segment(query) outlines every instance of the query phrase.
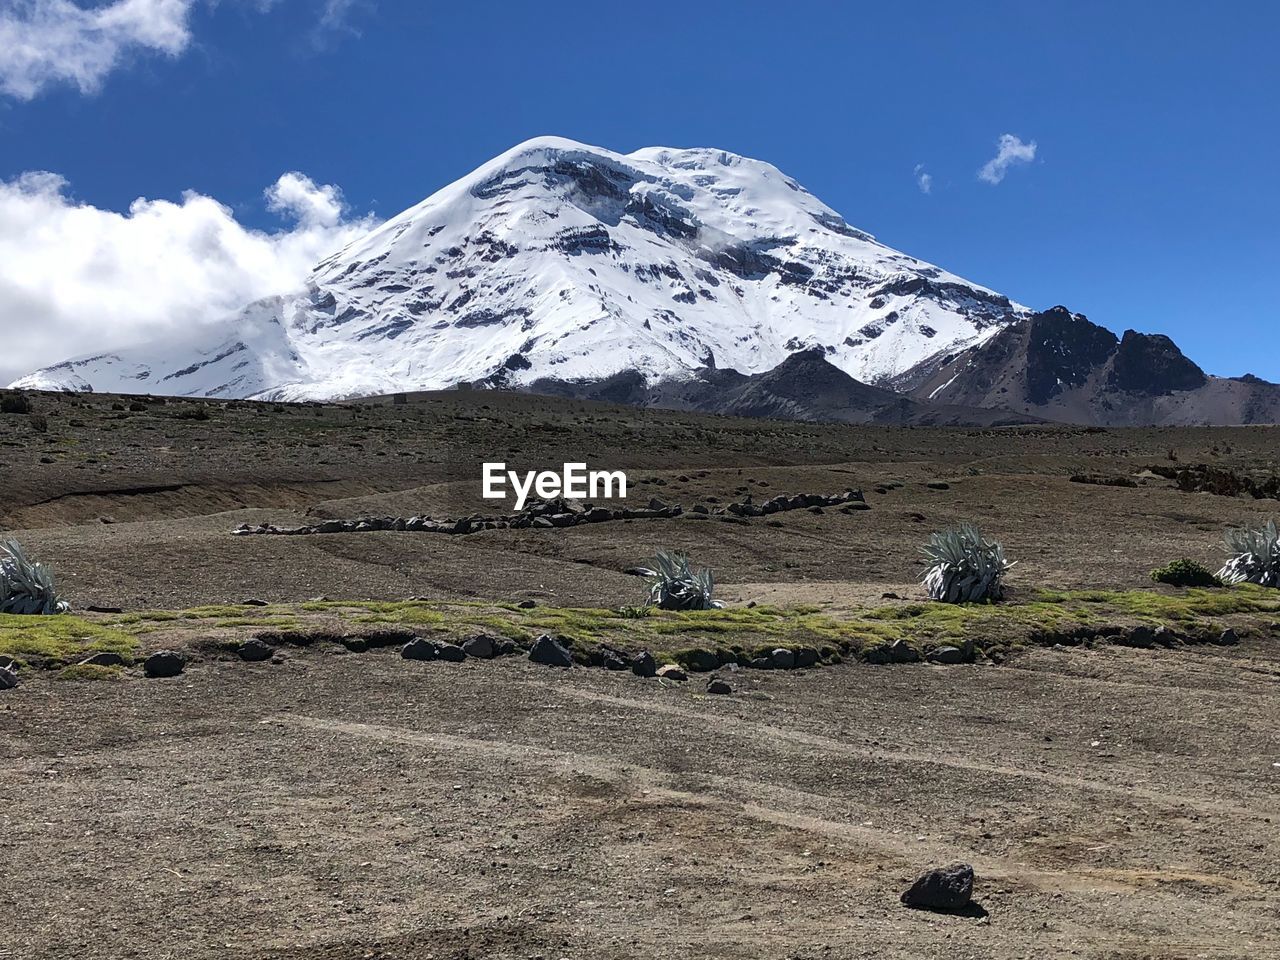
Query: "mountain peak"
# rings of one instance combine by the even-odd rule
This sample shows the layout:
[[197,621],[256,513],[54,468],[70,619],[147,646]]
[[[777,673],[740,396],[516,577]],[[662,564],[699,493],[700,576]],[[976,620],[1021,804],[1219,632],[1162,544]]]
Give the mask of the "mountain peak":
[[881,382],[931,356],[979,342],[1028,312],[1005,297],[880,244],[768,163],[709,148],[649,147],[625,155],[560,137],[537,137],[515,146],[317,264],[304,289],[277,299],[269,362],[262,362],[240,330],[251,318],[248,310],[200,333],[183,349],[129,351],[115,364],[76,360],[74,381],[52,367],[21,381],[28,386],[178,393],[280,399],[318,399],[445,387],[465,381],[520,386],[540,380],[596,380],[633,370],[647,382],[692,376],[709,363],[749,375],[769,371],[798,351],[818,349],[826,361],[859,381]]

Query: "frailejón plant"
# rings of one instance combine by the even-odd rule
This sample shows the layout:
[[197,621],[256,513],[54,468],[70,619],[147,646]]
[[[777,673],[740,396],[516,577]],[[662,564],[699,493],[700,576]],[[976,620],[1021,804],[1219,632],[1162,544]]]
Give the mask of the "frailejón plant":
[[714,579],[710,570],[705,569],[694,572],[691,568],[688,557],[683,554],[660,550],[655,558],[656,569],[646,570],[646,575],[651,578],[648,602],[664,610],[702,610],[723,607],[722,603],[712,599]]
[[66,612],[70,605],[58,597],[52,573],[45,565],[29,561],[17,541],[0,541],[0,613],[13,614],[53,614]]
[[921,580],[931,599],[951,603],[989,602],[1001,599],[1003,592],[1003,577],[1013,563],[1006,560],[1003,547],[998,541],[985,539],[976,527],[966,524],[954,529],[933,533],[922,551],[930,564]]
[[1271,520],[1265,524],[1257,527],[1250,526],[1238,529],[1229,529],[1224,537],[1229,556],[1227,561],[1216,576],[1228,584],[1251,583],[1274,588],[1280,587],[1280,532],[1275,521]]

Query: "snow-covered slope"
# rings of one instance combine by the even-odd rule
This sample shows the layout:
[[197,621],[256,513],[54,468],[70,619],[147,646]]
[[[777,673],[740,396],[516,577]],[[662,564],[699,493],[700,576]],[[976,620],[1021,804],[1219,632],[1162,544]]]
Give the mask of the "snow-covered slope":
[[859,380],[875,383],[900,374],[936,354],[980,342],[1028,311],[1004,297],[877,243],[770,164],[715,150],[650,148],[624,155],[558,138],[541,138],[520,145],[367,234],[315,268],[304,291],[255,303],[215,328],[203,328],[199,343],[167,344],[68,361],[18,381],[24,387],[282,399],[322,399],[445,387],[465,380],[517,386],[542,378],[590,380],[633,369],[650,381],[683,376],[709,365],[752,374],[770,370],[796,351],[819,347],[831,363]]

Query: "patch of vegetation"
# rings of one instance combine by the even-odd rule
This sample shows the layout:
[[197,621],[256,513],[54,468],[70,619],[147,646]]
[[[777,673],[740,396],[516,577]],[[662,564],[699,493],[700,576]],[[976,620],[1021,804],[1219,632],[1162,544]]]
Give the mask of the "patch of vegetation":
[[1280,588],[1280,530],[1273,519],[1262,526],[1228,530],[1225,537],[1229,558],[1217,575],[1227,583],[1249,583],[1271,588]]
[[1212,571],[1197,562],[1187,558],[1180,558],[1152,571],[1150,575],[1153,581],[1179,587],[1220,587],[1225,584]]
[[118,627],[94,622],[75,616],[40,617],[0,614],[0,653],[25,662],[67,663],[80,660],[95,652],[114,652],[131,657],[139,645],[136,637]]

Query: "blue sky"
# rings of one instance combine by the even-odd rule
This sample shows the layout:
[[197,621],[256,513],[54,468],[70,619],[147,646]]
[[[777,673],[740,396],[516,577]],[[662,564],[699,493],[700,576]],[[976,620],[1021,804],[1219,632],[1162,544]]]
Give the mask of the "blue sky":
[[[0,53],[0,181],[43,170],[62,177],[61,200],[122,212],[139,196],[181,202],[185,190],[217,199],[248,229],[292,230],[309,216],[286,204],[288,223],[269,210],[262,191],[288,170],[341,189],[347,217],[390,216],[508,147],[534,135],[557,134],[623,151],[649,145],[719,147],[773,162],[858,226],[890,244],[1038,308],[1063,303],[1109,327],[1167,333],[1211,373],[1280,376],[1274,279],[1280,274],[1280,57],[1280,5],[1269,3],[991,3],[681,2],[440,3],[399,0],[77,0],[91,14],[130,3],[171,19],[140,26],[145,43],[118,31],[106,52],[91,45],[110,32],[95,20],[85,50],[73,45],[58,56],[97,56],[92,71],[54,64],[35,69]],[[997,185],[978,178],[1004,133],[1036,145],[1034,160],[1011,164]],[[0,49],[6,17],[11,24],[73,0],[0,0]]]

